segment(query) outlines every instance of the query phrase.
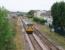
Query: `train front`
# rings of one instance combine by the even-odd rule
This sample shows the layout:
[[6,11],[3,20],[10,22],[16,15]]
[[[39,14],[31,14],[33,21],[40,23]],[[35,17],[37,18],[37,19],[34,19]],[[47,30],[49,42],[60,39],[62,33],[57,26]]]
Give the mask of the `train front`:
[[33,32],[33,24],[29,23],[28,25],[27,23],[27,27],[26,31],[28,34],[32,34]]

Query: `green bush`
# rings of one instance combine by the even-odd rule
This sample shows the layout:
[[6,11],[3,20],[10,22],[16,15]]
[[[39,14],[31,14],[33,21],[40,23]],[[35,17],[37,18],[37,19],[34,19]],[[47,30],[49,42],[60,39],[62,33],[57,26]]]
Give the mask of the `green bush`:
[[4,8],[0,8],[0,50],[11,50],[9,49],[8,49],[10,44],[10,43],[13,33],[11,29],[10,25],[7,18],[7,13],[8,13],[6,9]]
[[43,24],[47,21],[46,20],[35,17],[33,17],[33,20],[38,23]]

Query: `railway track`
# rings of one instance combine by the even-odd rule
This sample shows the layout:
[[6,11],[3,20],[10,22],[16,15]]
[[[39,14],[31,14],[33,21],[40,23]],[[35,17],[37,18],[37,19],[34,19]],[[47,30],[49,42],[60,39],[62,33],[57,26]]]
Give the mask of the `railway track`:
[[[30,47],[30,50],[61,50],[53,44],[43,35],[41,34],[43,33],[41,33],[35,28],[34,32],[31,34],[24,33],[26,34],[26,37]],[[24,28],[24,25],[23,26]]]
[[53,44],[44,36],[39,32],[37,31],[36,33],[36,29],[33,34],[28,34],[28,36],[32,45],[34,49],[32,50],[61,50],[58,48]]
[[34,34],[26,34],[28,42],[29,42],[30,50],[50,50],[47,46],[43,45],[43,44],[39,38],[38,36],[33,33]]
[[34,48],[34,50],[42,50],[41,46],[39,44],[35,38],[32,34],[30,34],[28,35],[32,44]]
[[42,36],[42,32],[41,34],[35,27],[34,33],[39,37],[43,44],[44,43],[49,49],[50,50],[61,50],[53,44],[52,45],[52,41],[51,43],[43,34]]
[[[30,50],[43,50],[43,49],[39,44],[36,39],[33,35],[34,34],[27,34],[24,29],[24,25],[23,24],[23,29],[25,33],[26,38],[30,48]],[[22,21],[21,19],[22,23],[24,22]]]

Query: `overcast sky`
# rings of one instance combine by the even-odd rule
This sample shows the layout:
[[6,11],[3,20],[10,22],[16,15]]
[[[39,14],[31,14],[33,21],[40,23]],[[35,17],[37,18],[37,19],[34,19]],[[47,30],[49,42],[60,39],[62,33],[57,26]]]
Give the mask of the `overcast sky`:
[[[32,9],[33,10],[50,10],[50,9],[54,2],[59,2],[63,0],[0,0],[0,7],[4,6],[5,8],[11,11],[22,11],[26,12]],[[64,1],[65,1],[65,0],[64,0]]]

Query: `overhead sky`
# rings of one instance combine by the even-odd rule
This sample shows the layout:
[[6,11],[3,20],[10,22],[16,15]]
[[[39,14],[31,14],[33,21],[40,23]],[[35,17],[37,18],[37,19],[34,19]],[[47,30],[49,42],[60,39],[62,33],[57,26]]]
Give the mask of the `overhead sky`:
[[[0,7],[4,6],[5,8],[11,11],[22,11],[26,12],[30,10],[50,10],[52,5],[54,4],[52,3],[63,1],[61,0],[0,0]],[[64,1],[65,1],[65,0],[62,0]]]

